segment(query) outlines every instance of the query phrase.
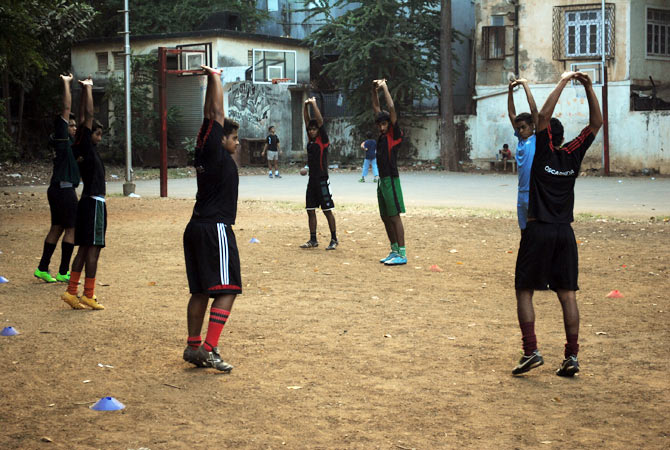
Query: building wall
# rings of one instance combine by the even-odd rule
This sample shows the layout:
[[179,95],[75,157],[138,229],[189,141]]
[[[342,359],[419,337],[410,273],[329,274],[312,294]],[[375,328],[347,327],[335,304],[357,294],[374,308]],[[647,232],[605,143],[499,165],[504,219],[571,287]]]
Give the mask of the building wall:
[[[263,42],[252,39],[235,39],[212,36],[188,38],[145,40],[131,42],[133,54],[143,55],[156,51],[159,46],[172,47],[185,44],[212,43],[212,52],[213,66],[223,68],[224,96],[224,106],[226,115],[240,122],[240,138],[266,138],[268,126],[274,125],[280,138],[285,157],[289,158],[292,151],[302,151],[303,139],[295,140],[292,135],[293,122],[297,119],[293,117],[292,98],[302,101],[302,96],[291,95],[288,84],[255,84],[245,81],[244,74],[249,65],[249,51],[255,49],[278,50],[296,50],[296,58],[298,92],[303,85],[309,85],[309,49],[275,42]],[[89,43],[75,46],[72,50],[72,61],[75,77],[82,78],[92,73],[97,88],[103,90],[110,76],[123,77],[123,67],[113,67],[113,51],[121,51],[115,43]],[[203,77],[178,77],[170,75],[168,82],[168,106],[177,106],[189,119],[197,117],[197,110],[201,111],[206,85]],[[197,133],[199,125],[193,126],[191,119],[175,132],[176,145],[180,145],[185,137],[193,138]],[[97,52],[109,52],[109,72],[97,72]],[[183,89],[179,87],[185,84],[201,87],[200,92],[195,95],[193,89]],[[296,85],[291,85],[291,89],[296,89]]]
[[663,59],[646,56],[646,40],[647,32],[646,27],[647,7],[670,10],[670,1],[666,0],[644,0],[642,1],[633,1],[630,10],[630,79],[637,84],[649,84],[649,75],[653,78],[655,82],[662,85],[670,81],[670,58]]
[[[646,5],[670,7],[668,0],[608,0],[606,4],[615,4],[615,45],[614,60],[608,60],[608,105],[610,169],[615,172],[639,171],[644,168],[655,168],[664,173],[670,172],[670,161],[667,142],[670,137],[670,113],[657,111],[645,112],[631,111],[631,83],[647,84],[649,75],[666,85],[670,78],[670,61],[650,59],[646,57]],[[519,0],[519,76],[528,79],[537,104],[540,109],[563,71],[570,70],[570,64],[581,60],[558,61],[553,59],[552,11],[554,6],[582,5],[588,3],[581,0],[556,0],[548,3],[543,0]],[[515,148],[516,142],[507,115],[507,84],[514,71],[513,35],[510,28],[506,36],[506,57],[503,61],[482,59],[481,50],[477,62],[477,114],[470,132],[472,147],[471,159],[491,159],[496,149],[506,142]],[[567,86],[553,114],[562,120],[566,128],[566,139],[575,136],[588,122],[588,108],[582,87]],[[476,12],[477,24],[477,49],[482,50],[482,27],[489,25],[492,14],[505,14],[505,25],[513,24],[514,7],[503,0],[477,0]],[[583,168],[602,168],[602,129],[584,160]],[[516,112],[529,111],[523,91],[519,90],[515,93]],[[601,100],[601,87],[595,87],[596,94]],[[599,2],[593,0],[594,7],[599,10]]]
[[[640,112],[630,112],[629,101],[630,84],[626,81],[610,83],[608,91],[609,97],[609,114],[610,170],[614,172],[630,172],[639,171],[644,168],[655,168],[664,173],[670,173],[670,111]],[[507,94],[503,93],[478,100],[477,114],[471,129],[472,151],[470,155],[472,160],[494,158],[496,150],[506,143],[515,149],[517,141],[507,115]],[[586,100],[583,87],[568,85],[564,90],[553,114],[563,122],[566,140],[573,139],[588,122],[588,104]],[[583,161],[583,169],[602,167],[603,133],[602,128]],[[532,85],[532,92],[537,104],[542,105],[556,85],[550,84]],[[515,103],[517,113],[529,111],[524,93],[518,89],[515,93]],[[483,95],[499,92],[499,87],[480,87],[476,94]],[[596,94],[602,106],[601,89],[595,88]]]
[[[527,79],[532,83],[548,83],[557,81],[561,73],[570,69],[571,63],[586,62],[578,59],[568,59],[564,61],[554,60],[552,52],[553,40],[553,8],[561,6],[583,5],[589,3],[597,4],[593,9],[599,9],[599,1],[587,2],[580,0],[556,0],[549,2],[545,0],[519,0],[519,76]],[[514,74],[514,52],[512,27],[514,23],[514,6],[504,0],[476,0],[476,42],[478,54],[476,85],[505,85]],[[628,53],[627,35],[630,0],[609,0],[605,3],[615,5],[615,59],[609,63],[609,77],[612,82],[628,79]],[[491,16],[505,14],[505,23],[508,27],[505,39],[506,47],[504,60],[483,60],[482,47],[482,27],[491,25]]]

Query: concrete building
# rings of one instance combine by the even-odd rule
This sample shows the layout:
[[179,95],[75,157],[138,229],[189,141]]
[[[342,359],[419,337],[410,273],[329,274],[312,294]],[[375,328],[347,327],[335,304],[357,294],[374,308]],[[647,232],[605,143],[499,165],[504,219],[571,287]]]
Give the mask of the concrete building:
[[[223,69],[222,78],[224,85],[224,106],[226,115],[241,123],[240,139],[262,139],[266,137],[268,127],[274,124],[286,156],[290,157],[292,151],[303,152],[305,139],[302,121],[302,105],[309,87],[310,71],[309,49],[300,41],[295,39],[246,33],[220,29],[214,29],[180,33],[137,36],[131,36],[132,54],[143,55],[157,52],[158,47],[177,48],[185,51],[181,56],[171,55],[168,59],[168,69],[175,70],[197,69],[202,63]],[[71,52],[74,77],[81,78],[92,74],[95,87],[94,98],[100,110],[95,116],[104,123],[114,119],[109,114],[110,105],[102,101],[105,87],[111,77],[123,77],[122,38],[95,38],[77,42]],[[167,84],[168,107],[179,107],[180,120],[174,131],[179,143],[184,138],[195,138],[201,123],[206,83],[206,77],[190,75],[168,75]],[[285,79],[280,84],[273,84],[272,79]]]
[[[513,75],[528,79],[539,109],[565,70],[586,70],[597,83],[602,81],[601,56],[602,19],[600,2],[580,0],[476,0],[476,32],[478,52],[476,62],[476,116],[468,120],[472,159],[491,159],[496,149],[507,143],[511,145],[517,143],[507,117],[507,84]],[[608,76],[608,110],[610,169],[615,172],[641,171],[644,167],[670,173],[670,109],[670,65],[670,0],[611,0],[606,3],[605,22],[606,46],[606,64]],[[588,122],[588,110],[583,88],[578,85],[566,87],[554,113],[565,125],[567,139],[574,137]],[[583,167],[601,169],[603,158],[603,133],[602,129],[585,159]],[[517,112],[529,111],[523,91],[516,91],[515,98]],[[595,87],[596,92],[602,106],[602,87]]]

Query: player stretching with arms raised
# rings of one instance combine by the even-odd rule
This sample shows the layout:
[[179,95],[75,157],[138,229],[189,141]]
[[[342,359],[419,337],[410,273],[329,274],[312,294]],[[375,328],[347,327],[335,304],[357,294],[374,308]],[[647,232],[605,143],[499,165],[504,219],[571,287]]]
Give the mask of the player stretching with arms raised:
[[[90,77],[83,81],[79,81],[82,87],[81,99],[78,114],[78,124],[74,148],[74,154],[78,161],[84,187],[77,208],[75,230],[75,245],[79,247],[71,268],[71,274],[67,290],[60,298],[74,309],[83,309],[85,305],[95,310],[101,310],[105,307],[98,302],[94,294],[98,260],[101,249],[106,246],[105,238],[107,223],[105,169],[96,147],[102,138],[102,125],[94,119],[94,108],[92,92],[93,83]],[[77,298],[79,280],[85,266],[84,294]]]
[[[397,164],[397,153],[399,146],[403,139],[403,134],[397,123],[397,115],[394,104],[385,80],[374,80],[372,88],[372,105],[379,134],[376,150],[376,156],[379,172],[379,178],[377,191],[380,214],[390,242],[391,250],[388,256],[381,259],[380,263],[388,265],[401,265],[407,263],[404,233],[404,228],[400,214],[405,213],[404,203]],[[389,112],[381,110],[379,100],[379,93],[380,89],[383,93]]]
[[[303,116],[308,135],[307,153],[308,157],[309,175],[306,193],[306,209],[308,216],[308,223],[310,235],[310,239],[299,247],[304,248],[310,248],[319,247],[316,235],[317,225],[316,209],[320,207],[326,217],[331,234],[331,240],[326,250],[335,250],[338,244],[335,218],[333,214],[334,204],[329,187],[328,164],[328,154],[329,140],[324,125],[323,119],[314,97],[305,100],[303,112]],[[309,110],[310,104],[314,112],[314,118],[311,118]]]
[[[538,113],[536,105],[526,79],[519,79],[510,82],[508,93],[508,115],[515,132],[515,136],[519,139],[515,156],[518,168],[518,186],[517,209],[518,224],[522,232],[526,227],[528,212],[529,192],[530,174],[536,147],[535,125],[538,123]],[[513,92],[514,87],[520,85],[524,89],[530,109],[530,113],[525,112],[517,115],[514,103]]]
[[[565,359],[556,373],[560,376],[573,376],[579,371],[578,354],[579,313],[576,298],[578,287],[578,252],[574,233],[570,224],[573,220],[574,186],[584,156],[602,125],[602,118],[598,102],[587,74],[567,72],[562,77],[557,86],[547,99],[540,112],[536,136],[536,150],[531,170],[528,222],[522,236],[516,264],[515,279],[518,318],[522,334],[524,355],[512,373],[517,376],[543,364],[543,359],[537,348],[537,341],[534,329],[535,315],[532,301],[534,290],[544,290],[548,288],[556,292],[562,308],[566,336]],[[589,107],[589,125],[583,129],[577,138],[563,146],[563,126],[559,120],[551,117],[560,96],[567,83],[574,78],[584,86]]]
[[[187,346],[183,354],[183,359],[197,366],[211,367],[224,372],[230,372],[233,366],[222,360],[218,347],[221,332],[230,314],[236,296],[242,293],[239,256],[235,236],[232,229],[236,216],[239,180],[237,167],[231,156],[237,150],[239,124],[224,117],[222,84],[219,72],[207,66],[201,66],[207,74],[207,88],[204,109],[204,120],[198,135],[194,163],[197,174],[197,194],[192,216],[184,232],[183,241],[187,276],[191,295],[187,310],[187,327],[188,333]],[[210,298],[213,298],[206,338],[202,344],[201,331]]]
[[[60,76],[63,82],[63,101],[61,114],[55,118],[55,129],[53,142],[54,154],[53,162],[54,166],[50,185],[47,192],[51,215],[51,227],[45,239],[43,253],[38,268],[34,271],[34,276],[48,282],[68,282],[70,261],[74,248],[75,223],[77,204],[77,195],[75,190],[79,184],[80,178],[79,169],[71,148],[76,129],[76,121],[70,118],[71,112],[71,90],[70,83],[73,77],[69,74]],[[48,270],[49,264],[59,238],[63,233],[61,261],[59,270],[55,279],[50,275]]]

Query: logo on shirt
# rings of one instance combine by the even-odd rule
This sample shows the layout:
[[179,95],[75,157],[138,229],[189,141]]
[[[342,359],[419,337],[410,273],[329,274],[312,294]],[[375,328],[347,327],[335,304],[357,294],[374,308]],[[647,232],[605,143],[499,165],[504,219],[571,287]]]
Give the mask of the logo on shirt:
[[567,171],[558,171],[548,166],[545,166],[545,171],[553,175],[562,176],[571,176],[575,174],[574,170],[572,169],[571,169]]

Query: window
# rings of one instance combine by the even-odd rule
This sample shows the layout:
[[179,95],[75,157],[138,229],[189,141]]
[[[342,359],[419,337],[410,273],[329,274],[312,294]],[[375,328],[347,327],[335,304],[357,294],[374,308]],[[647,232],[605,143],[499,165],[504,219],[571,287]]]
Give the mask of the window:
[[[555,7],[553,21],[553,51],[554,59],[562,60],[571,59],[598,59],[602,57],[602,41],[603,33],[602,12],[600,5],[592,4],[583,6]],[[605,12],[605,53],[607,57],[613,57],[614,34],[613,26],[614,20],[614,5],[606,5]]]
[[125,56],[123,52],[115,52],[113,53],[114,63],[114,70],[116,71],[120,71],[124,70],[125,62]]
[[647,8],[647,56],[660,57],[670,57],[670,10],[666,10]]
[[273,79],[280,78],[288,79],[290,83],[296,83],[297,78],[296,63],[296,51],[271,50],[253,49],[253,83],[271,83]]
[[279,9],[279,1],[277,0],[268,0],[267,3],[267,11],[270,12],[278,11]]
[[[602,35],[601,31],[602,25],[602,10],[589,10],[591,11],[565,12],[565,29],[566,55],[570,57],[579,56],[602,56]],[[605,22],[606,33],[608,33],[609,23]],[[606,53],[609,53],[608,43],[606,39]]]
[[505,55],[505,26],[486,26],[482,28],[482,46],[483,44],[482,52],[484,59],[490,60],[499,59],[504,59]]
[[96,52],[97,66],[97,71],[100,72],[107,72],[108,70],[108,52],[98,52],[97,54]]

